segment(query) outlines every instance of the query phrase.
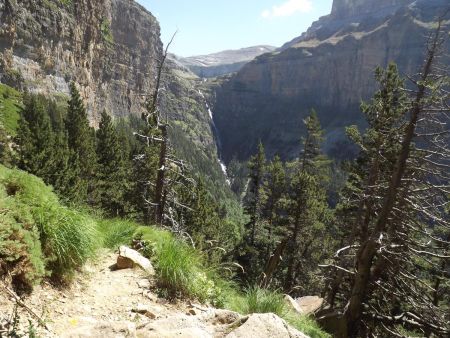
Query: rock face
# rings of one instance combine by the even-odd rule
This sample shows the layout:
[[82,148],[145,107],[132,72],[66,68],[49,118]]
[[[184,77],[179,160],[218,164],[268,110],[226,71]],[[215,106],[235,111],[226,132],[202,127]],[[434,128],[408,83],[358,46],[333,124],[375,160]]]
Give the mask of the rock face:
[[220,76],[235,72],[241,69],[244,65],[260,55],[274,51],[276,48],[272,46],[263,45],[261,46],[257,46],[244,48],[237,50],[228,50],[212,54],[195,56],[183,58],[184,57],[175,57],[178,61],[198,76],[204,78],[208,78]]
[[[234,156],[245,161],[255,150],[260,139],[264,143],[269,156],[279,153],[284,159],[297,157],[300,147],[300,139],[304,131],[303,120],[312,108],[316,109],[323,125],[326,129],[328,141],[326,148],[327,152],[345,156],[344,126],[352,124],[364,125],[364,119],[359,110],[360,100],[370,98],[376,87],[372,72],[377,65],[385,66],[392,61],[398,63],[401,74],[415,74],[424,57],[426,38],[431,29],[434,19],[448,4],[448,0],[385,0],[381,1],[357,0],[334,0],[332,14],[322,18],[300,37],[288,43],[276,52],[260,56],[245,66],[218,89],[215,107],[215,121],[221,137],[223,159],[228,163]],[[375,7],[380,10],[372,12]]]
[[[69,82],[75,81],[85,102],[91,125],[97,126],[103,109],[115,117],[140,116],[145,108],[145,102],[154,87],[157,62],[162,54],[159,24],[153,15],[133,0],[20,0],[0,0],[0,82],[31,91],[59,97],[69,93]],[[203,82],[187,69],[173,62],[167,62],[169,70],[165,72],[164,85],[167,89],[162,96],[162,110],[174,124],[170,130],[177,153],[190,163],[199,162],[203,174],[211,178],[210,184],[224,186],[225,178],[220,167],[210,117],[206,103],[207,99],[199,89]]]
[[0,50],[1,54],[0,81],[6,82],[14,80],[31,91],[48,94],[55,93],[68,93],[68,82],[73,81],[79,84],[81,93],[85,100],[92,124],[96,124],[103,108],[115,116],[123,116],[133,113],[137,114],[141,112],[145,98],[142,94],[148,93],[153,85],[156,68],[156,61],[162,50],[159,25],[154,16],[132,0],[90,0],[70,1],[48,0],[25,0],[21,1],[5,0],[0,3]]

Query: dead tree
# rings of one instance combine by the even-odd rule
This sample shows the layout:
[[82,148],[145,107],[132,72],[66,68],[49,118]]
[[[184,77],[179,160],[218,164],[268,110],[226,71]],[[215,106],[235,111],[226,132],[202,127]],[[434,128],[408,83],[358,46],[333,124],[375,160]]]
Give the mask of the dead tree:
[[168,51],[175,37],[175,33],[167,45],[158,62],[155,86],[154,90],[147,103],[146,111],[142,117],[146,126],[144,133],[135,133],[136,136],[145,142],[147,146],[157,145],[158,161],[156,172],[156,181],[146,183],[154,189],[151,197],[143,196],[145,202],[152,210],[150,220],[152,223],[162,226],[169,225],[171,230],[184,236],[188,235],[182,229],[182,220],[179,218],[182,213],[175,211],[179,208],[188,208],[179,199],[174,187],[177,185],[182,185],[186,186],[195,183],[192,179],[187,176],[187,167],[186,163],[175,156],[170,143],[169,134],[170,127],[167,112],[163,118],[161,110],[161,92],[164,90],[163,85],[163,80],[166,62],[168,57]]

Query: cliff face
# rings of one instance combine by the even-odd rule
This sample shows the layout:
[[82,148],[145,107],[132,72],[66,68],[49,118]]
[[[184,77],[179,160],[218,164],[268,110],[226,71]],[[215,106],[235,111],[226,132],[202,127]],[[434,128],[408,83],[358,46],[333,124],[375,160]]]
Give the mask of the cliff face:
[[[159,23],[152,14],[132,0],[0,0],[0,82],[33,92],[59,96],[69,93],[69,82],[75,81],[85,102],[91,124],[97,126],[103,109],[117,117],[125,117],[131,114],[140,116],[145,107],[145,102],[154,87],[157,63],[162,54]],[[176,152],[190,163],[201,162],[194,170],[210,177],[209,183],[224,186],[225,178],[219,165],[210,116],[206,103],[207,99],[201,91],[203,83],[199,78],[171,60],[166,65],[162,103],[163,114],[167,113],[172,125],[171,134]]]
[[[245,161],[255,150],[260,139],[265,145],[269,156],[278,153],[285,158],[291,158],[298,155],[301,137],[304,130],[302,121],[312,108],[316,109],[323,125],[326,129],[328,140],[326,150],[343,157],[344,127],[350,124],[363,125],[363,117],[359,110],[360,100],[369,98],[376,88],[372,72],[377,65],[386,66],[391,60],[397,63],[402,74],[415,74],[423,59],[427,34],[432,28],[432,21],[442,8],[448,4],[447,0],[402,1],[383,1],[383,14],[372,15],[370,11],[374,6],[375,1],[349,0],[335,0],[332,14],[319,20],[303,35],[287,44],[277,52],[261,56],[244,67],[218,90],[215,108],[217,125],[223,144],[222,155],[227,162],[234,156]],[[346,12],[350,17],[344,16]]]
[[159,25],[154,16],[132,0],[83,0],[71,1],[49,0],[2,0],[0,4],[0,81],[45,94],[68,93],[68,85],[72,80],[79,84],[81,93],[86,103],[92,124],[96,126],[100,113],[104,109],[116,116],[124,116],[131,113],[137,114],[141,112],[145,98],[143,94],[149,93],[153,85],[156,68],[156,61],[162,50]]

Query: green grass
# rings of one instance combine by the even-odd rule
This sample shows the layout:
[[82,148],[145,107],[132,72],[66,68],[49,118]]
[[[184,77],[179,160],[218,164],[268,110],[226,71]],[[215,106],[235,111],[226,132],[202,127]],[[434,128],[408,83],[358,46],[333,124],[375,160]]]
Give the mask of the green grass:
[[[24,288],[29,288],[43,277],[50,274],[57,280],[64,280],[85,263],[88,258],[93,256],[100,244],[100,239],[96,223],[89,216],[61,205],[51,187],[45,185],[42,180],[34,176],[18,170],[8,169],[0,164],[0,215],[1,219],[0,234],[0,265],[10,259],[9,250],[15,250],[17,259],[14,264],[10,264],[9,272],[14,273]],[[25,267],[23,262],[29,262]],[[15,229],[12,233],[9,229]]]
[[0,84],[0,122],[4,127],[7,133],[14,136],[16,133],[20,116],[20,111],[22,108],[22,98],[21,93],[10,87],[4,84]]
[[173,237],[169,232],[149,227],[141,227],[136,231],[135,238],[141,241],[145,245],[144,254],[151,259],[156,269],[158,285],[163,295],[169,298],[183,298],[196,299],[202,302],[209,302],[214,305],[222,304],[221,293],[221,289],[211,276],[215,274],[212,268],[208,268],[204,265],[200,253],[185,243]]
[[307,316],[301,316],[290,309],[284,300],[284,295],[277,291],[262,289],[258,287],[249,287],[244,293],[240,293],[234,289],[228,290],[226,293],[224,307],[228,309],[245,315],[255,313],[273,313],[282,318],[292,326],[313,338],[331,338],[331,336],[324,332],[313,319]]
[[[98,216],[89,216],[88,212],[81,212],[61,205],[51,187],[45,185],[41,179],[21,171],[10,169],[0,165],[0,267],[6,267],[7,271],[13,278],[16,289],[21,288],[28,289],[46,277],[51,275],[59,281],[64,281],[86,262],[101,246],[114,249],[123,244],[130,245],[133,239],[141,241],[144,255],[150,258],[155,267],[157,283],[163,295],[170,298],[196,299],[201,302],[229,309],[243,314],[258,313],[275,313],[299,330],[314,338],[331,337],[322,331],[312,319],[300,316],[288,309],[281,293],[253,287],[242,293],[234,283],[221,277],[215,268],[206,265],[201,253],[168,232],[154,227],[142,226],[130,221],[117,219],[106,220]],[[4,270],[0,270],[0,279],[2,274]]]
[[132,241],[134,233],[138,227],[138,225],[132,221],[119,219],[99,219],[97,222],[99,231],[101,235],[104,248],[115,249],[122,245],[130,245]]

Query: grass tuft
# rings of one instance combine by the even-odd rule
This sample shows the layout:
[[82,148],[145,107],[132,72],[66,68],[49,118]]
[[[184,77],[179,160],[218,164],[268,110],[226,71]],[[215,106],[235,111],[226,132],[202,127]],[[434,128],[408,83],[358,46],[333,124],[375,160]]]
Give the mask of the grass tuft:
[[130,245],[132,241],[135,232],[139,225],[131,221],[118,219],[101,219],[97,222],[98,224],[98,228],[102,238],[103,246],[110,249],[116,249],[122,245]]

